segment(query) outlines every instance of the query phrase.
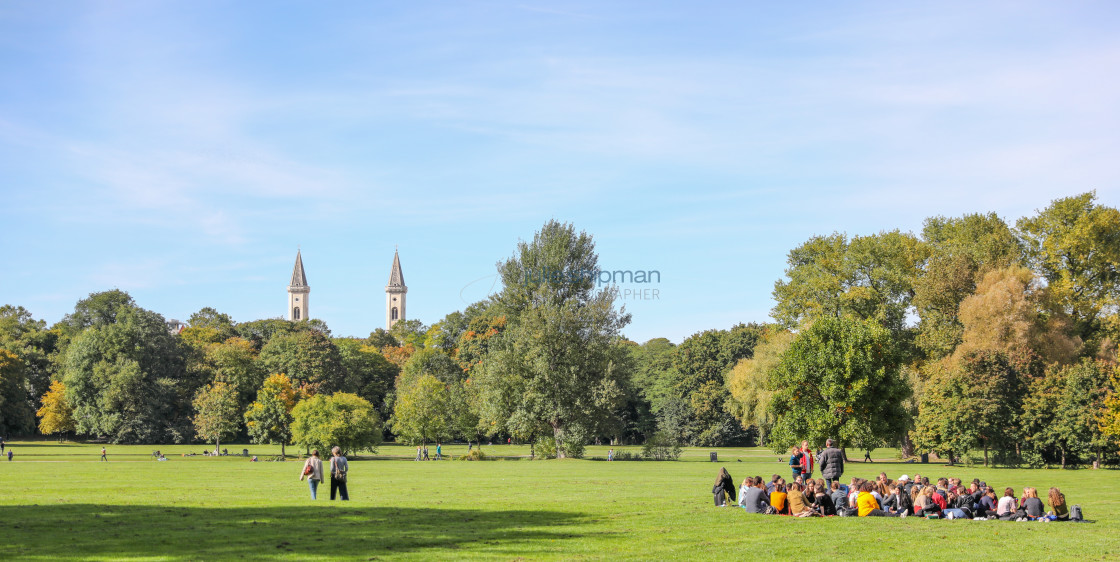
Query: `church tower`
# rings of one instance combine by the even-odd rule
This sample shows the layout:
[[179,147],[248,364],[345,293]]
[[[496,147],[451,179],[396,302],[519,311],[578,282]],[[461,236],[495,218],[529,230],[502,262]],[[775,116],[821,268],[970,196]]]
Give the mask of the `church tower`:
[[389,281],[386,287],[386,329],[391,329],[396,322],[406,318],[405,311],[405,307],[407,288],[404,282],[403,275],[400,264],[398,254],[395,250]]
[[301,321],[309,319],[308,303],[310,287],[308,286],[300,251],[297,249],[297,255],[290,283],[288,287],[288,319],[291,321]]

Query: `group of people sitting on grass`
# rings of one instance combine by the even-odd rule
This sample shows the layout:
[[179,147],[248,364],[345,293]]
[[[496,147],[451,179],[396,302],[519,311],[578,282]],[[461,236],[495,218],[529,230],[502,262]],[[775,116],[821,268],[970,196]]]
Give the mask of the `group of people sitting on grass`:
[[868,516],[901,517],[913,516],[954,519],[995,519],[1007,521],[1060,521],[1081,520],[1080,506],[1073,506],[1072,513],[1060,488],[1050,487],[1045,506],[1034,487],[1026,487],[1018,499],[1012,487],[1005,488],[1001,496],[985,482],[975,479],[967,485],[958,478],[938,478],[935,482],[916,474],[912,479],[904,474],[894,481],[882,472],[875,481],[854,477],[847,486],[836,479],[813,478],[804,474],[797,475],[791,483],[775,473],[768,482],[757,476],[746,478],[737,490],[726,468],[722,468],[712,489],[716,506],[738,505],[749,513],[775,514],[804,517],[815,516]]

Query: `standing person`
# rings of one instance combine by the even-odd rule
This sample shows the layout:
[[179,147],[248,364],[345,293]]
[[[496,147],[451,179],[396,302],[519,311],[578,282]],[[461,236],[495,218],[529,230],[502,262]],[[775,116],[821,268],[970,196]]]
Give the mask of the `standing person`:
[[300,481],[306,477],[308,479],[311,497],[312,501],[317,499],[317,485],[323,481],[322,464],[319,452],[317,449],[312,451],[311,455],[305,462],[301,471]]
[[101,454],[100,461],[104,461],[107,462],[107,455],[106,448],[103,446],[101,450]]
[[426,460],[430,460],[429,458],[428,449],[426,445],[424,445],[423,448],[423,460],[428,461]]
[[422,459],[422,447],[418,444],[417,451],[415,461],[421,461]]
[[714,502],[716,506],[727,506],[728,500],[733,503],[736,501],[736,492],[733,480],[726,469],[721,467],[712,490]]
[[11,462],[13,458],[13,451],[10,449],[8,449],[7,454],[8,461]]
[[865,455],[864,462],[872,462],[871,454],[871,450],[870,449],[866,450]]
[[829,487],[831,487],[832,482],[840,479],[844,470],[844,462],[843,453],[840,449],[836,448],[834,440],[830,438],[826,440],[826,447],[819,456],[819,465],[821,470],[821,474],[825,479]]
[[347,481],[348,463],[346,457],[342,456],[340,447],[336,446],[332,448],[332,457],[330,461],[331,483],[331,495],[330,499],[334,501],[337,491],[342,501],[348,501]]
[[435,460],[442,460],[441,453],[441,443],[437,441]]
[[5,445],[5,441],[3,437],[0,437],[0,453],[3,453],[4,451]]
[[799,447],[795,446],[790,451],[789,467],[790,465],[792,475],[791,480],[795,482],[802,473],[802,464],[803,460],[800,449]]
[[801,446],[803,458],[802,463],[803,467],[802,472],[803,476],[806,480],[812,477],[814,466],[814,459],[812,451],[807,440],[802,442]]
[[613,461],[613,448],[608,451],[608,461]]

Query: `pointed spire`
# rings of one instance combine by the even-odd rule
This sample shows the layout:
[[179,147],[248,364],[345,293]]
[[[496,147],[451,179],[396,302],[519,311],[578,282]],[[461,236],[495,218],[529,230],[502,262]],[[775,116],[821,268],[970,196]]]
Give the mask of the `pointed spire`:
[[389,282],[386,288],[387,290],[394,289],[406,289],[403,277],[403,273],[400,265],[398,252],[395,249]]
[[290,287],[295,288],[303,288],[308,287],[303,264],[302,265],[301,251],[297,249],[297,255],[291,279]]

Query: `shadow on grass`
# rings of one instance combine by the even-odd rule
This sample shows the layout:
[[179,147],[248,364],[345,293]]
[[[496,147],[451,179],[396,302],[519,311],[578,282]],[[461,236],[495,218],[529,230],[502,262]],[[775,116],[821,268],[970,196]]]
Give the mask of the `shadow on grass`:
[[463,549],[479,548],[492,554],[535,550],[533,543],[544,549],[557,545],[551,540],[581,537],[565,527],[582,522],[584,514],[552,511],[435,509],[431,508],[354,507],[335,505],[256,508],[179,507],[71,504],[52,506],[30,505],[0,507],[0,533],[3,537],[4,557],[77,557],[98,559],[130,557],[177,557],[197,559],[288,556],[297,558],[322,556],[367,557],[440,549],[445,554]]

